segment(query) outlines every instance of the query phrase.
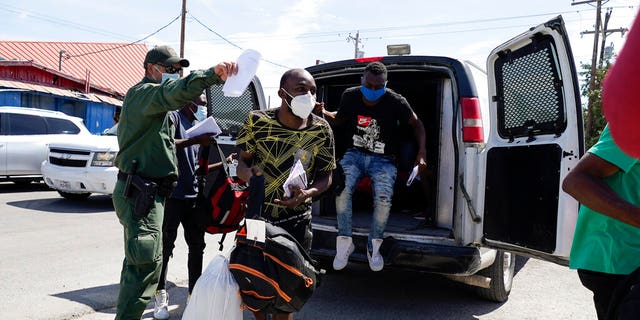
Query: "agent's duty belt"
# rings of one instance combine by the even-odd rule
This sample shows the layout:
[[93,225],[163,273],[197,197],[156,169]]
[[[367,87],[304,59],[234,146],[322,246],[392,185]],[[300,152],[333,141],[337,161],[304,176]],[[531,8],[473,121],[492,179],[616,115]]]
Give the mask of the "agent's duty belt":
[[[139,175],[137,175],[141,178],[147,181],[150,181],[155,183],[159,185],[163,183],[166,178],[150,178]],[[126,172],[118,171],[117,175],[117,179],[121,181],[125,181],[126,182],[129,175]]]
[[169,197],[175,188],[177,183],[175,179],[168,177],[158,179],[142,177],[142,176],[135,174],[128,174],[119,170],[117,176],[118,180],[125,182],[124,192],[123,196],[127,198],[132,198],[135,202],[135,210],[134,210],[136,217],[141,218],[146,217],[153,206],[156,194],[163,197]]
[[[137,176],[145,182],[149,183],[150,182],[156,185],[158,195],[165,197],[169,197],[172,193],[176,186],[177,182],[175,178],[169,176],[162,178],[149,178],[144,176],[138,175],[133,175],[132,178]],[[124,172],[119,171],[117,175],[118,180],[122,181],[127,182],[130,175]],[[134,181],[138,179],[134,179]]]

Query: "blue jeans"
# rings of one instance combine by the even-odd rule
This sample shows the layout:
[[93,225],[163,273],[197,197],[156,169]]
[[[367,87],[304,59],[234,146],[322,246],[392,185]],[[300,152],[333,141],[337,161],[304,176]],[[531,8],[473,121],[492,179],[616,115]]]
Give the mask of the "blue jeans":
[[392,203],[392,199],[397,170],[392,157],[362,152],[356,149],[349,149],[341,159],[340,164],[343,168],[345,175],[345,187],[341,194],[336,198],[336,207],[338,226],[338,236],[351,236],[352,232],[352,199],[353,193],[358,183],[365,175],[371,179],[373,192],[373,220],[368,239],[368,244],[369,250],[372,250],[371,239],[382,239],[389,215]]

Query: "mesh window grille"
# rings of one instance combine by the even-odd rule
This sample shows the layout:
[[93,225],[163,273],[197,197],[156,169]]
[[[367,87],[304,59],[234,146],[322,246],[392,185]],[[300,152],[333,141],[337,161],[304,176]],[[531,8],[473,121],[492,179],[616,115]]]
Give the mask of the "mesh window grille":
[[239,97],[225,97],[222,91],[222,85],[214,85],[207,90],[208,100],[210,102],[211,114],[214,118],[222,130],[224,135],[229,134],[229,129],[235,126],[239,129],[244,123],[249,112],[258,106],[256,99],[253,93],[253,86],[250,85],[248,89]]
[[498,102],[499,132],[501,136],[507,138],[540,134],[559,133],[565,123],[565,117],[562,90],[562,83],[557,62],[555,49],[549,39],[543,38],[513,52],[507,53],[498,60],[496,73],[498,88]]

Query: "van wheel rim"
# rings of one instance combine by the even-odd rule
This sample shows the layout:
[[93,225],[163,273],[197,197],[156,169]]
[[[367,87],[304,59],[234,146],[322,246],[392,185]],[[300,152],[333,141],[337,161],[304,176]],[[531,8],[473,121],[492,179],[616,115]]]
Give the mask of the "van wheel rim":
[[513,255],[509,252],[504,252],[503,255],[503,279],[505,284],[509,282],[511,277],[511,266],[514,262],[513,259]]

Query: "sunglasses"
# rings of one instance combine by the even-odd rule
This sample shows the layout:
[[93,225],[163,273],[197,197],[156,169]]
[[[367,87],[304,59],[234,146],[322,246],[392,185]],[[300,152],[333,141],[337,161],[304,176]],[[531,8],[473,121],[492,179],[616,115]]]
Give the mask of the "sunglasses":
[[171,74],[175,74],[179,73],[182,69],[180,68],[176,68],[172,66],[167,66],[160,64],[157,65],[164,67],[167,73]]

